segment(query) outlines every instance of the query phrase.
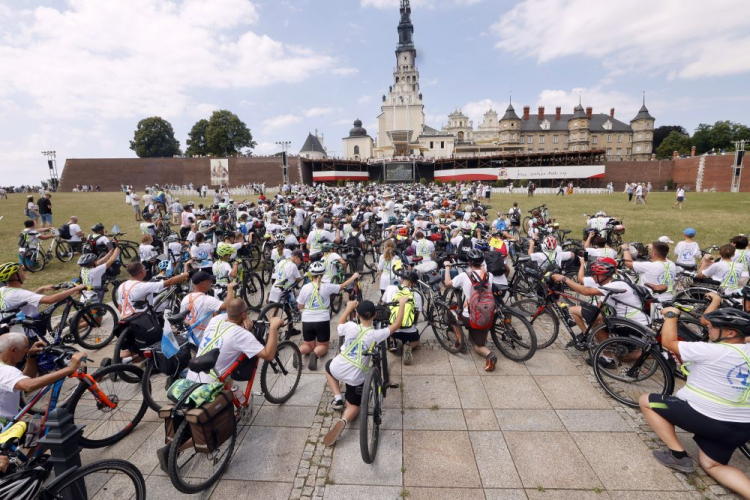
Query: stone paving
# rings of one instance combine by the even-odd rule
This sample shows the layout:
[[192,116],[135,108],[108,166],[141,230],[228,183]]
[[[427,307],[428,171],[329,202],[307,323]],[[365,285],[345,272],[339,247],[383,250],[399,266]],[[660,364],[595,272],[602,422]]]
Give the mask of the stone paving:
[[[255,395],[253,416],[241,425],[233,459],[223,478],[210,490],[186,497],[198,499],[259,498],[266,500],[437,499],[637,499],[734,498],[701,470],[689,476],[663,467],[652,457],[651,450],[662,445],[637,411],[622,406],[602,392],[580,353],[563,348],[564,332],[554,345],[538,352],[529,362],[517,363],[501,357],[495,373],[484,372],[484,360],[473,354],[451,355],[437,346],[429,326],[424,334],[425,346],[414,353],[414,365],[403,367],[399,354],[388,354],[392,382],[401,386],[390,390],[385,401],[386,410],[377,457],[372,465],[365,464],[360,456],[358,421],[351,423],[334,447],[325,448],[321,440],[339,416],[329,409],[331,394],[326,387],[323,366],[332,354],[320,361],[317,373],[304,369],[296,394],[284,405],[276,406]],[[125,458],[138,466],[146,478],[149,498],[182,498],[158,466],[155,450],[164,444],[163,424],[151,409],[129,437],[109,448],[83,451],[84,462],[111,457]],[[697,449],[690,436],[684,433],[680,437],[692,456],[697,457]],[[750,462],[737,452],[732,463],[750,473]]]

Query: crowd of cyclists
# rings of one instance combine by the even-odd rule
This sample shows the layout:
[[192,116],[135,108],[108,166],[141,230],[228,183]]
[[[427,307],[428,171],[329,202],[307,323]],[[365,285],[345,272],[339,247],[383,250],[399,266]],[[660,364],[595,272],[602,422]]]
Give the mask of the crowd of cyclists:
[[[435,184],[299,186],[248,202],[220,196],[211,204],[186,202],[177,215],[173,201],[156,192],[143,204],[140,242],[126,241],[121,233],[107,234],[101,222],[80,238],[79,274],[67,284],[24,290],[25,273],[39,270],[32,252],[46,236],[28,222],[19,242],[19,261],[0,265],[0,309],[8,326],[20,325],[28,332],[0,335],[0,417],[10,425],[30,395],[80,369],[82,354],[70,354],[65,367],[51,362],[47,374],[37,369],[35,359],[72,343],[99,349],[115,341],[112,366],[147,367],[145,372],[121,372],[118,380],[141,386],[145,401],[174,427],[165,447],[158,451],[160,463],[180,492],[198,492],[219,478],[231,457],[234,438],[212,443],[191,419],[190,403],[199,410],[225,391],[239,421],[252,411],[249,387],[244,393],[235,382],[246,380],[251,387],[260,358],[264,394],[271,402],[284,402],[295,391],[303,365],[315,372],[331,348],[337,352],[322,367],[334,397],[330,409],[343,412],[323,441],[331,447],[351,420],[373,413],[366,377],[375,349],[387,349],[407,364],[420,363],[419,348],[433,342],[455,355],[470,350],[484,359],[486,372],[498,369],[498,352],[512,362],[524,361],[556,342],[561,327],[569,333],[566,346],[582,351],[603,389],[621,403],[638,409],[669,449],[653,453],[663,465],[691,473],[695,467],[674,433],[675,425],[695,434],[701,466],[719,482],[750,498],[750,479],[727,463],[737,447],[750,458],[746,443],[750,438],[750,352],[744,340],[750,333],[750,252],[745,235],[728,235],[727,244],[701,248],[691,227],[676,245],[666,235],[644,243],[624,241],[626,231],[620,219],[601,211],[589,216],[579,240],[577,229],[563,229],[544,205],[523,211],[517,203],[497,211],[484,203],[482,187],[465,183],[456,186]],[[50,309],[73,301],[76,315],[60,327]],[[197,482],[189,470],[197,458],[202,456],[214,472]],[[170,404],[160,404],[152,393],[168,388]],[[132,428],[111,431],[121,440]],[[104,306],[110,302],[117,315],[111,318]],[[331,320],[340,313],[338,327],[332,331]],[[151,377],[160,373],[168,378],[166,384]]]

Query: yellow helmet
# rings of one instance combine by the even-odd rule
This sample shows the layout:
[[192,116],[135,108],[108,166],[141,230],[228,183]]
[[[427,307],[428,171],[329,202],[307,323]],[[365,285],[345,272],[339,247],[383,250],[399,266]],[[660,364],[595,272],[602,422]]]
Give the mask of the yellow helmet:
[[235,252],[234,248],[232,245],[225,243],[219,243],[216,252],[219,257],[230,256]]
[[13,275],[17,273],[21,267],[19,263],[10,262],[0,265],[0,281],[5,282],[9,281]]

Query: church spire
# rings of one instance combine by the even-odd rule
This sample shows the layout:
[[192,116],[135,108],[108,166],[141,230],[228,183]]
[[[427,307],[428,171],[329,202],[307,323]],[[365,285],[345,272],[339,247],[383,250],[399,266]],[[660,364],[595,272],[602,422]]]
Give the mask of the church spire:
[[397,48],[397,53],[408,50],[415,50],[413,42],[413,36],[414,28],[410,18],[411,12],[410,4],[409,0],[401,0],[401,5],[400,9],[401,17],[398,27],[399,41]]

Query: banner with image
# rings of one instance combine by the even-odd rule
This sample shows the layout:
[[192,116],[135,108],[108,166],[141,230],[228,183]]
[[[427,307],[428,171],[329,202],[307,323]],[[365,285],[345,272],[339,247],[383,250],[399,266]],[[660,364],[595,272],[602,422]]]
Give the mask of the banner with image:
[[211,185],[229,184],[228,159],[211,159],[210,163]]

